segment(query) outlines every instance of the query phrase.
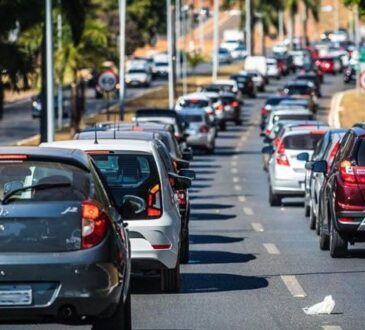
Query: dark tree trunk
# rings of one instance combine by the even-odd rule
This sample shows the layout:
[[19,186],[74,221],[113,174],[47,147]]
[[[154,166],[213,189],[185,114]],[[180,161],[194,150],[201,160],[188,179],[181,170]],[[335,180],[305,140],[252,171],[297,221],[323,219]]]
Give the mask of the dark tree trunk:
[[85,82],[82,80],[80,81],[76,78],[71,86],[71,134],[72,136],[80,131],[81,120],[83,115],[85,112],[85,95],[86,89]]
[[45,26],[44,25],[43,31],[43,35],[41,49],[41,101],[40,124],[40,141],[43,142],[47,142],[47,94],[46,79],[47,81],[46,74],[46,44],[45,40],[46,32]]

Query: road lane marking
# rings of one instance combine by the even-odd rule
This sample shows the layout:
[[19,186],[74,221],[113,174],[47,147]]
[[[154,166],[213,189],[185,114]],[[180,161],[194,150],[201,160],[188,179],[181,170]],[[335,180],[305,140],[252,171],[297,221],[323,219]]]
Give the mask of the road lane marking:
[[235,152],[239,152],[240,150],[239,146],[238,148],[237,146],[235,149]]
[[233,154],[232,159],[237,160],[238,159],[238,155],[234,155]]
[[245,203],[246,201],[246,197],[244,196],[239,196],[238,199],[240,202]]
[[294,275],[282,275],[281,278],[284,283],[289,291],[292,295],[294,297],[306,297],[306,294],[304,290]]
[[231,171],[232,174],[234,174],[238,173],[238,169],[236,168],[232,168]]
[[254,230],[254,231],[259,232],[263,232],[264,230],[263,226],[259,223],[251,223],[251,225]]
[[246,215],[254,215],[254,213],[252,209],[253,208],[248,207],[244,207],[243,210]]
[[233,177],[233,182],[237,183],[238,182],[240,181],[239,177]]
[[339,326],[333,325],[326,325],[322,326],[322,329],[325,330],[341,330],[343,329]]
[[242,187],[240,185],[236,185],[235,184],[234,189],[238,191],[242,190]]
[[237,161],[231,161],[231,165],[234,167],[238,166],[237,165]]
[[247,139],[247,137],[246,136],[242,136],[241,139],[241,141],[246,141]]
[[279,255],[280,253],[280,252],[276,246],[274,245],[276,244],[269,243],[265,243],[263,244],[268,253],[274,255]]

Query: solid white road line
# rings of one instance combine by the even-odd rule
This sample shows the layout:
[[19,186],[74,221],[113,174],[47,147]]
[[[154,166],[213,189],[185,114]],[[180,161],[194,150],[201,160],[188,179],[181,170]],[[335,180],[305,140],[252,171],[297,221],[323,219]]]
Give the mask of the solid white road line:
[[238,199],[240,202],[245,203],[246,201],[246,197],[244,196],[239,196]]
[[292,295],[294,297],[306,297],[306,294],[304,290],[294,275],[282,275],[281,278],[284,283],[289,291]]
[[269,243],[265,243],[263,244],[268,253],[274,255],[279,255],[280,253],[280,252],[276,246],[274,245],[276,244]]
[[254,213],[252,209],[253,208],[248,207],[244,207],[243,210],[243,212],[247,215],[254,215]]
[[326,325],[322,326],[322,329],[327,330],[341,330],[343,329],[339,326],[333,325]]
[[263,226],[259,223],[251,223],[251,225],[254,230],[254,231],[259,232],[263,232],[264,230]]
[[235,184],[234,189],[238,191],[242,190],[242,187],[240,185],[236,185]]

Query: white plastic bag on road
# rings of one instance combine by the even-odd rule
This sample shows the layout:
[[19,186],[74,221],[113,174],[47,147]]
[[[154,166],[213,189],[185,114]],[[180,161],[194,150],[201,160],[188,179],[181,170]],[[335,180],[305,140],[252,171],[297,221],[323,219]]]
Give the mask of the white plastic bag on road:
[[335,302],[332,297],[331,295],[325,297],[323,301],[312,306],[303,308],[304,313],[308,315],[330,314],[331,314],[335,306]]

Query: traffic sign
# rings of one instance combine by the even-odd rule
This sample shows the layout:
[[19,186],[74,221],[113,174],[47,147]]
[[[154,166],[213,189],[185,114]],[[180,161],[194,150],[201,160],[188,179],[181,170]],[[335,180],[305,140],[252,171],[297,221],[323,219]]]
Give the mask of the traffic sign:
[[98,79],[98,85],[100,89],[104,92],[110,92],[114,90],[115,90],[117,83],[117,78],[116,74],[112,71],[111,70],[107,70],[100,74],[99,78]]

